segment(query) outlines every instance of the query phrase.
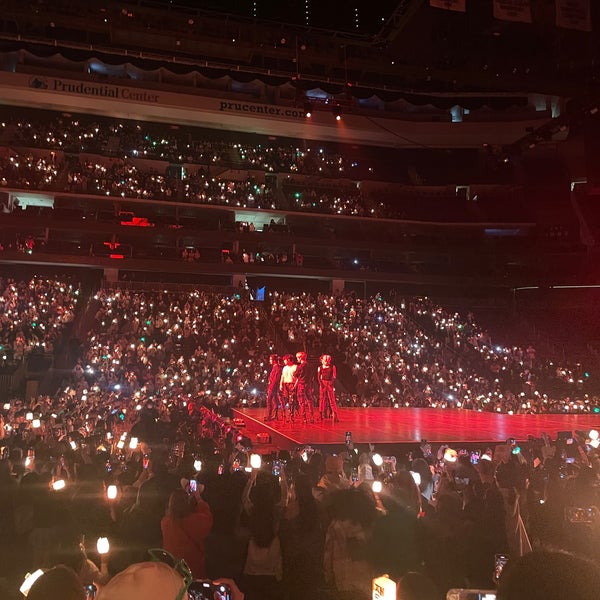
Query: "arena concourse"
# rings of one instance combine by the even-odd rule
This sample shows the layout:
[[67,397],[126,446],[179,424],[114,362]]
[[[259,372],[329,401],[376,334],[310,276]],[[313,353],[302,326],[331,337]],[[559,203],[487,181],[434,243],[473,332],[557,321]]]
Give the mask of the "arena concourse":
[[0,599],[188,600],[342,600],[596,599],[600,582],[600,375],[598,158],[597,11],[582,0],[581,21],[531,3],[530,13],[505,13],[501,2],[465,3],[412,0],[278,7],[155,2],[19,3],[9,0],[0,33]]

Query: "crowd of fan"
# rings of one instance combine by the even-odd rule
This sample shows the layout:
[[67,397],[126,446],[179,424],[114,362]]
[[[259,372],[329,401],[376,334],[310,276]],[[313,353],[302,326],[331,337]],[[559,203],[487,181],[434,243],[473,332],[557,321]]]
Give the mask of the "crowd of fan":
[[[385,299],[380,295],[364,300],[351,295],[269,293],[262,304],[250,300],[245,290],[235,295],[209,292],[142,292],[100,290],[91,302],[95,321],[76,371],[78,394],[85,389],[105,393],[141,394],[141,398],[172,393],[210,395],[227,404],[258,405],[265,397],[269,354],[305,349],[311,361],[324,352],[333,356],[338,368],[338,395],[341,406],[430,407],[444,409],[466,409],[503,413],[598,412],[597,383],[582,364],[559,364],[536,353],[534,346],[523,347],[498,344],[475,322],[471,313],[465,317],[447,311],[427,298]],[[79,290],[70,283],[35,278],[29,282],[2,282],[1,343],[19,357],[36,345],[50,351],[64,324],[72,321]]]
[[349,406],[401,406],[467,409],[505,413],[590,412],[597,410],[598,398],[593,392],[595,384],[580,364],[568,367],[537,356],[532,346],[525,349],[494,345],[488,334],[477,326],[470,315],[463,320],[458,314],[449,314],[426,298],[395,304],[377,296],[366,301],[351,296],[272,294],[263,307],[239,295],[235,297],[204,292],[162,294],[100,291],[97,296],[96,326],[80,368],[87,387],[94,383],[103,390],[126,389],[151,395],[170,392],[213,394],[222,401],[255,405],[265,396],[269,354],[281,346],[293,350],[305,348],[312,357],[325,351],[335,357],[340,374],[340,403]]
[[128,394],[137,394],[143,398],[188,394],[214,397],[218,403],[255,403],[268,375],[268,355],[273,352],[273,343],[267,334],[268,323],[261,316],[260,306],[245,298],[198,291],[187,293],[137,293],[101,290],[95,297],[95,324],[85,356],[76,369],[79,389],[88,388],[101,393],[118,391]]
[[324,189],[319,190],[312,188],[313,189],[296,188],[287,192],[288,200],[292,209],[302,211],[340,215],[365,217],[374,215],[374,209],[370,208],[359,190],[346,188],[335,191]]
[[161,165],[154,168],[141,168],[126,158],[101,157],[81,159],[71,156],[65,163],[54,156],[36,156],[26,151],[7,150],[0,160],[0,185],[4,187],[59,191],[126,198],[211,204],[253,209],[287,210],[367,218],[400,218],[395,202],[381,200],[374,205],[358,188],[345,186],[334,191],[330,188],[316,187],[311,183],[296,182],[285,187],[285,202],[279,201],[267,184],[250,175],[241,180],[227,179],[212,176],[203,168],[188,172],[180,179],[171,174]]
[[1,124],[0,136],[4,144],[19,147],[27,147],[57,150],[72,154],[85,153],[93,153],[108,156],[146,158],[174,162],[187,162],[203,164],[216,164],[226,158],[229,146],[222,142],[199,139],[193,142],[186,142],[186,134],[177,135],[171,131],[167,133],[167,126],[154,127],[150,124],[124,120],[98,119],[87,116],[73,116],[61,115],[54,118],[6,117]]
[[[495,447],[433,448],[425,441],[408,451],[400,448],[396,456],[379,456],[376,446],[355,446],[349,438],[331,455],[304,446],[292,452],[272,450],[258,466],[251,454],[252,443],[222,408],[175,392],[161,399],[147,400],[116,394],[109,398],[80,394],[70,386],[56,396],[6,403],[0,412],[0,506],[0,574],[3,598],[17,598],[16,590],[27,571],[49,568],[48,586],[56,565],[66,565],[79,587],[79,595],[40,595],[41,583],[31,587],[29,599],[80,599],[82,588],[93,584],[100,589],[98,599],[145,600],[152,584],[168,598],[163,581],[148,562],[148,550],[162,548],[187,563],[194,578],[226,579],[240,600],[235,582],[249,600],[294,600],[309,597],[364,600],[371,597],[371,579],[386,573],[398,584],[398,600],[441,600],[449,588],[494,588],[496,554],[511,557],[500,579],[500,590],[514,568],[530,561],[575,560],[574,556],[553,554],[557,548],[579,554],[587,570],[582,580],[568,578],[569,597],[591,600],[597,592],[581,596],[576,591],[591,578],[598,585],[593,561],[597,561],[598,493],[600,470],[597,432],[573,432],[572,437],[531,439],[525,444],[512,439]],[[536,580],[519,575],[522,595],[498,595],[506,600],[527,598]],[[554,570],[555,590],[543,598],[560,598],[566,563]],[[420,595],[409,595],[409,582],[420,587]],[[540,565],[537,577],[553,576]],[[154,550],[152,556],[167,560],[169,556]],[[173,597],[184,587],[180,578]]]
[[257,182],[253,177],[238,181],[234,180],[224,180],[211,177],[201,170],[183,180],[185,200],[192,203],[209,204],[214,204],[253,209],[276,209],[281,208],[275,202],[269,187],[262,183]]
[[[190,564],[194,577],[233,578],[249,599],[318,597],[367,599],[372,578],[386,572],[395,580],[413,576],[442,592],[452,587],[492,588],[495,553],[519,557],[534,546],[567,548],[598,559],[592,533],[600,521],[597,498],[600,464],[597,432],[575,432],[554,442],[547,438],[455,451],[442,446],[436,454],[426,442],[405,455],[378,457],[374,447],[355,449],[350,436],[338,454],[330,457],[308,448],[271,454],[262,469],[248,467],[250,442],[230,412],[233,405],[260,406],[269,370],[267,358],[280,345],[334,354],[340,372],[348,365],[360,383],[357,404],[403,405],[527,412],[591,410],[591,404],[549,399],[525,382],[525,400],[511,404],[506,387],[526,372],[536,374],[540,389],[550,375],[574,390],[588,385],[565,367],[546,372],[534,349],[496,347],[470,314],[464,319],[426,299],[392,302],[379,296],[364,301],[351,296],[272,294],[264,305],[248,300],[245,293],[232,295],[203,291],[184,293],[101,290],[91,299],[86,318],[93,320],[81,359],[55,396],[7,402],[0,413],[1,572],[10,588],[28,570],[62,563],[74,568],[82,583],[110,587],[124,580],[114,576],[129,565],[146,559],[148,549],[163,547]],[[3,340],[16,339],[15,331],[49,349],[62,325],[72,319],[78,288],[55,280],[34,279],[27,283],[3,282]],[[96,537],[109,537],[113,551],[98,557],[91,547]],[[372,481],[382,481],[383,491],[372,491]]]
[[42,157],[37,157],[32,154],[10,152],[0,157],[0,186],[5,187],[14,187],[31,190],[52,188],[55,184],[60,170],[59,165],[55,164],[54,160]]
[[269,172],[286,172],[334,178],[345,177],[368,176],[373,169],[361,169],[357,161],[322,146],[300,148],[299,144],[263,142],[245,143],[215,139],[214,133],[204,130],[134,121],[92,117],[83,115],[75,116],[60,115],[49,119],[45,115],[35,118],[31,115],[6,117],[0,125],[0,138],[4,144],[25,147],[42,148],[73,153],[94,153],[124,157],[143,158],[182,163],[233,166]]
[[67,174],[65,191],[76,193],[159,200],[171,200],[176,192],[177,181],[155,171],[142,171],[130,164],[120,162],[113,162],[109,165],[87,161],[83,163],[77,163]]
[[80,292],[78,287],[69,282],[51,279],[34,278],[28,281],[19,281],[0,277],[0,357],[4,360],[14,359],[19,360],[33,351],[52,352],[66,325],[73,321],[75,309]]
[[121,160],[107,161],[69,161],[63,178],[58,177],[63,171],[52,161],[12,151],[5,158],[0,159],[1,185],[5,187],[18,187],[28,189],[56,189],[61,186],[65,192],[117,197],[169,201],[182,201],[201,204],[212,204],[257,209],[282,209],[274,201],[271,191],[264,183],[259,183],[252,177],[242,180],[228,180],[211,177],[202,169],[188,175],[182,180],[154,170],[143,170],[130,163]]
[[[289,193],[287,205],[281,205],[264,184],[257,184],[250,175],[246,181],[233,181],[211,177],[201,168],[184,177],[180,186],[178,180],[162,170],[163,166],[144,170],[129,161],[137,158],[204,165],[219,165],[269,172],[285,172],[329,178],[364,178],[372,174],[372,169],[360,169],[357,162],[338,153],[320,147],[302,149],[294,145],[254,144],[195,138],[196,132],[185,132],[147,123],[94,119],[86,117],[62,115],[53,119],[7,118],[2,122],[0,138],[6,147],[5,157],[0,164],[3,174],[0,183],[6,187],[39,188],[91,194],[160,200],[175,200],[253,208],[306,211],[339,215],[367,217],[393,217],[395,208],[380,201],[375,210],[356,190],[346,189],[337,192],[315,189],[312,184],[305,187],[301,183],[294,193]],[[26,150],[13,150],[17,147],[33,147],[72,155],[64,169],[54,155],[35,157]],[[80,153],[99,154],[98,159],[76,158]]]
[[245,167],[249,169],[258,169],[270,172],[287,172],[331,178],[366,176],[364,170],[360,170],[358,163],[338,153],[328,151],[323,148],[307,148],[303,150],[294,145],[282,146],[259,144],[254,145],[246,144],[234,144],[233,148],[239,153],[239,157]]
[[15,251],[28,254],[32,254],[36,246],[36,242],[34,238],[31,234],[17,234],[5,233],[0,236],[0,252],[7,250],[17,250]]
[[340,403],[355,406],[408,406],[442,408],[458,408],[508,413],[589,412],[597,410],[598,398],[593,392],[593,382],[582,365],[559,365],[535,354],[533,346],[525,348],[494,344],[487,333],[477,326],[470,314],[464,318],[455,313],[449,313],[427,298],[390,302],[379,296],[364,300],[348,296],[274,294],[270,310],[271,318],[283,332],[288,342],[306,348],[311,355],[322,349],[337,358],[338,368],[347,366],[353,377]]

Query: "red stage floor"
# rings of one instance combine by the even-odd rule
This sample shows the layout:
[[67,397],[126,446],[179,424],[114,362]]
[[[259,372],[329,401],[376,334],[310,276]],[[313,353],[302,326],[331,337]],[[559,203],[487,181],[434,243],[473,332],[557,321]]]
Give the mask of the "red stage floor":
[[344,444],[345,431],[351,431],[355,443],[372,443],[387,444],[417,442],[423,439],[433,442],[503,442],[510,437],[525,441],[528,435],[539,437],[543,431],[555,439],[557,431],[600,429],[600,415],[564,415],[560,414],[538,415],[512,415],[475,412],[471,411],[404,408],[396,409],[388,408],[352,409],[346,408],[339,411],[340,422],[334,425],[330,420],[313,424],[286,424],[279,422],[264,423],[265,409],[242,409],[234,411],[246,421],[246,434],[254,440],[256,433],[268,431],[275,447],[289,448],[307,444],[321,445],[332,444]]

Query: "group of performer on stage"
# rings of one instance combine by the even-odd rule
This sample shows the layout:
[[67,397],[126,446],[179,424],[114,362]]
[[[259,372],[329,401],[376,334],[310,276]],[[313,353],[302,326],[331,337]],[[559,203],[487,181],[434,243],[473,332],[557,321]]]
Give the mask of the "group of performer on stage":
[[[294,422],[298,419],[305,423],[315,423],[313,395],[308,368],[307,353],[302,351],[296,354],[296,361],[293,355],[288,354],[281,358],[275,354],[270,355],[271,370],[269,376],[267,396],[267,414],[264,421],[280,420],[287,423]],[[317,378],[319,386],[319,420],[331,418],[334,423],[339,422],[334,386],[336,375],[336,368],[332,363],[332,359],[330,355],[325,354],[320,357],[320,364],[317,370]]]

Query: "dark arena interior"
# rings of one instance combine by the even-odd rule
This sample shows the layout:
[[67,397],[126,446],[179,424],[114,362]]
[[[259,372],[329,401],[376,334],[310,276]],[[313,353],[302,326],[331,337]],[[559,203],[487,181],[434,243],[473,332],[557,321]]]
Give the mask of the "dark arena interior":
[[451,0],[313,1],[3,0],[0,26],[0,600],[305,600],[451,600],[598,599],[600,587],[600,200],[600,5],[593,0]]

